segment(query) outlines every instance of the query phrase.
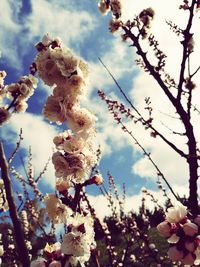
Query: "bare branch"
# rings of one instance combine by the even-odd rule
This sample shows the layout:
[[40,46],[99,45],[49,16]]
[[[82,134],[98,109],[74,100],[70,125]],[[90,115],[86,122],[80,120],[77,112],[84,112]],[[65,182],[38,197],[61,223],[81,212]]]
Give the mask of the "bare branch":
[[3,147],[2,142],[0,142],[0,159],[1,175],[4,182],[5,190],[6,194],[6,198],[8,202],[10,215],[13,225],[15,237],[15,239],[17,246],[18,254],[23,267],[28,267],[30,266],[30,262],[28,252],[25,241],[24,234],[21,222],[17,212],[17,208],[15,204],[14,196],[12,188],[11,181],[9,175],[9,165],[7,159],[6,159]]
[[189,17],[188,22],[186,28],[183,32],[184,40],[181,42],[183,46],[183,50],[181,66],[180,71],[178,89],[177,100],[179,101],[181,100],[182,90],[184,80],[184,76],[186,61],[190,52],[188,52],[188,45],[191,40],[192,36],[192,35],[190,32],[192,25],[193,16],[194,8],[196,1],[197,0],[192,0],[192,3],[189,9]]

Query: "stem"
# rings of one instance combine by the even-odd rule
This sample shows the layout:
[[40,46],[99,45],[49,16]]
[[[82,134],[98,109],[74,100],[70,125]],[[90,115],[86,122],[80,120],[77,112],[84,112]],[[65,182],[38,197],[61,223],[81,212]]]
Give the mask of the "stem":
[[23,267],[28,267],[30,266],[30,262],[28,252],[25,241],[24,234],[21,222],[17,212],[17,208],[15,203],[14,196],[11,183],[11,178],[10,180],[8,169],[9,171],[9,167],[7,159],[6,159],[3,147],[2,142],[0,142],[0,158],[1,176],[4,182],[6,197],[9,207],[9,211],[11,219],[13,224],[15,240],[16,242],[18,254]]
[[96,250],[93,254],[92,252],[91,255],[93,261],[95,265],[95,267],[100,267],[100,262],[99,264],[98,256],[96,254]]
[[73,200],[72,205],[71,207],[73,211],[76,211],[79,203],[80,201],[81,196],[80,195],[82,188],[83,187],[82,184],[77,184],[75,187],[75,195]]

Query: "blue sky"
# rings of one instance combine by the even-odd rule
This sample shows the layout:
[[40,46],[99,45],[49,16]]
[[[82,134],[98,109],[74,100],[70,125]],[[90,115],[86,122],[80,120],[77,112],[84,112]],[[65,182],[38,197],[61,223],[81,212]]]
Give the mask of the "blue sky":
[[[28,69],[36,54],[34,44],[41,40],[42,36],[47,32],[54,37],[59,36],[68,47],[88,62],[91,70],[90,79],[90,85],[88,89],[88,97],[84,101],[85,106],[96,113],[98,118],[97,127],[99,133],[98,140],[101,144],[103,156],[100,163],[100,169],[106,180],[107,171],[112,172],[120,191],[125,181],[129,200],[128,207],[131,208],[133,201],[141,199],[140,190],[143,185],[152,190],[156,190],[156,173],[147,160],[142,158],[142,153],[126,135],[113,122],[112,117],[108,115],[106,108],[97,96],[97,89],[104,89],[108,95],[118,99],[122,99],[109,75],[98,61],[98,56],[101,58],[129,95],[136,106],[143,112],[144,108],[144,97],[149,96],[154,99],[153,104],[157,109],[154,113],[157,120],[156,125],[175,142],[184,147],[184,141],[171,136],[168,130],[163,126],[163,122],[174,127],[182,127],[175,121],[170,120],[169,116],[163,115],[166,111],[172,115],[173,111],[168,105],[163,95],[158,92],[156,86],[150,78],[138,69],[134,62],[135,55],[134,50],[120,40],[120,35],[113,36],[108,29],[108,23],[110,16],[103,17],[99,12],[97,6],[98,1],[84,0],[48,0],[22,0],[15,1],[0,0],[1,27],[0,32],[0,49],[2,56],[0,60],[0,69],[7,71],[6,84],[17,81],[20,76],[28,74]],[[6,147],[8,154],[15,142],[19,128],[23,127],[24,137],[23,148],[27,149],[30,143],[32,147],[36,172],[40,171],[52,152],[52,138],[63,129],[55,125],[51,125],[43,117],[41,113],[47,95],[51,94],[51,90],[40,81],[35,94],[28,102],[29,106],[27,113],[13,117],[9,124],[1,128],[0,136],[6,141]],[[128,126],[133,128],[135,134],[144,145],[147,150],[151,152],[156,161],[169,180],[179,192],[186,193],[187,179],[186,164],[159,140],[152,140],[149,134],[140,127],[129,121]],[[154,0],[144,1],[135,1],[141,3],[131,3],[125,0],[124,4],[125,10],[123,17],[128,18],[143,8],[148,7],[152,4],[158,12],[157,22],[154,29],[162,45],[164,45],[170,57],[168,68],[176,77],[177,71],[174,66],[174,55],[176,55],[176,65],[179,60],[179,55],[173,51],[179,51],[179,44],[172,33],[166,38],[167,27],[164,22],[166,14],[166,8],[169,8],[164,0],[158,3]],[[47,192],[46,183],[51,191],[54,183],[54,173],[51,165],[44,179]],[[174,9],[180,4],[177,0],[168,2],[174,6],[171,13],[166,15],[171,19],[181,11]],[[99,189],[92,186],[88,193],[95,196],[99,193]],[[93,200],[96,204],[102,198],[94,197]],[[163,23],[161,32],[159,23]],[[177,169],[178,164],[182,167]],[[158,191],[156,196],[160,197]]]

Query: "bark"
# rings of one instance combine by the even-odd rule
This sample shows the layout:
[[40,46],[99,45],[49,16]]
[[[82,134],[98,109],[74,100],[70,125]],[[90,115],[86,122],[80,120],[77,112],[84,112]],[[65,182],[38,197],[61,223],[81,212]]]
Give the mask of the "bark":
[[0,160],[1,176],[4,182],[5,189],[7,202],[8,202],[10,217],[12,221],[13,225],[15,242],[16,242],[17,250],[19,256],[19,260],[21,261],[23,267],[28,267],[30,266],[30,262],[24,236],[23,228],[18,214],[17,212],[17,208],[15,203],[13,191],[11,183],[11,180],[9,176],[9,165],[7,159],[6,159],[3,147],[2,142],[0,142]]

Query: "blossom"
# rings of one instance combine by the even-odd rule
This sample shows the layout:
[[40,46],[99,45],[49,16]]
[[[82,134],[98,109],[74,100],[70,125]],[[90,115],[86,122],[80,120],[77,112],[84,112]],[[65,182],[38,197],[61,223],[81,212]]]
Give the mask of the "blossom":
[[193,252],[194,252],[196,247],[195,248],[195,243],[194,242],[186,241],[185,243],[185,247],[188,251]]
[[101,0],[98,4],[99,11],[103,14],[101,15],[107,15],[107,13],[108,13],[110,9],[109,5],[106,4],[105,0]]
[[47,194],[44,198],[44,202],[46,206],[46,210],[50,219],[55,223],[62,223],[60,222],[66,223],[67,219],[71,216],[72,212],[72,210],[68,207],[66,205],[62,204],[61,200],[58,198],[53,194]]
[[67,153],[63,155],[59,152],[55,152],[52,157],[52,161],[56,170],[56,174],[55,172],[56,177],[60,177],[69,179],[74,178],[74,182],[80,183],[78,182],[84,181],[84,177],[85,177],[88,171],[88,168],[87,163],[85,157],[82,153]]
[[67,162],[65,158],[62,154],[63,153],[57,152],[55,152],[52,157],[52,162],[54,165],[56,172],[55,171],[55,176],[59,178],[60,177],[65,177],[69,174],[68,170],[68,166]]
[[81,232],[69,232],[63,236],[63,241],[61,246],[61,250],[64,254],[76,256],[82,256],[90,251],[90,248],[87,236],[86,234],[82,234]]
[[78,259],[81,257],[78,257],[70,256],[66,262],[64,267],[76,267],[78,263]]
[[157,229],[161,235],[165,236],[163,237],[167,237],[171,236],[171,228],[172,230],[171,225],[170,223],[165,221],[166,222],[161,222],[157,227]]
[[79,109],[73,109],[71,113],[67,116],[67,124],[70,129],[76,133],[82,132],[86,132],[90,131],[92,127],[94,127],[95,116],[86,109],[85,108],[81,108]]
[[58,261],[52,261],[49,265],[48,267],[61,267],[62,266],[60,262]]
[[183,264],[188,265],[192,265],[194,263],[195,259],[192,253],[188,253],[181,261]]
[[194,261],[195,265],[196,265],[200,264],[200,246],[198,246],[194,253],[196,257],[195,262]]
[[63,144],[63,148],[65,152],[70,153],[76,153],[80,152],[86,147],[86,143],[84,139],[81,136],[77,135],[75,136],[71,136],[71,138],[69,138],[65,140],[64,140]]
[[111,0],[110,6],[111,4],[111,10],[113,14],[116,18],[119,18],[121,16],[122,8],[122,4],[120,0]]
[[197,234],[198,232],[198,226],[196,224],[189,222],[187,224],[186,222],[183,226],[183,230],[185,234],[189,236],[193,236]]
[[168,253],[169,258],[173,261],[177,261],[182,259],[184,255],[182,251],[177,249],[177,247],[175,246],[173,246],[169,248]]
[[180,239],[180,237],[175,234],[174,234],[170,236],[167,240],[169,243],[177,243]]
[[36,58],[35,57],[35,61],[37,68],[39,77],[44,81],[44,83],[50,86],[53,86],[54,84],[58,85],[62,85],[66,83],[67,77],[63,76],[58,66],[56,65],[55,58],[52,57],[53,49],[49,47],[47,49],[40,51]]
[[48,118],[50,121],[55,122],[61,122],[61,123],[65,121],[66,115],[66,110],[65,105],[63,99],[64,98],[59,97],[49,96],[45,105],[43,111],[44,116]]
[[112,19],[109,23],[109,29],[111,33],[113,33],[118,30],[121,24],[121,21]]
[[38,87],[37,86],[37,80],[34,76],[30,74],[29,76],[22,76],[18,82],[17,83],[13,83],[7,86],[6,88],[11,97],[16,98],[17,96],[18,101],[21,100],[27,99],[31,96],[32,96],[34,92],[34,88]]
[[46,263],[45,265],[46,260],[44,258],[40,257],[36,259],[37,260],[32,261],[30,267],[46,267]]
[[51,245],[48,244],[48,242],[44,248],[44,251],[48,253],[52,253],[56,251],[59,251],[61,246],[61,243],[59,242],[57,242]]
[[17,113],[21,113],[25,112],[28,107],[28,104],[24,101],[18,101],[20,102],[16,102],[15,106],[15,110]]
[[196,215],[198,216],[194,219],[194,223],[198,225],[199,227],[200,225],[200,215]]
[[91,178],[90,179],[91,183],[93,183],[97,185],[101,185],[103,182],[103,178],[101,174],[98,173]]
[[86,80],[89,74],[89,69],[88,65],[84,60],[80,58],[78,66],[82,73],[83,74],[83,78]]
[[70,255],[78,257],[85,257],[79,260],[84,262],[85,261],[89,259],[91,245],[95,246],[94,235],[93,223],[93,219],[88,215],[89,216],[84,216],[78,213],[73,217],[69,218],[68,224],[69,222],[70,226],[70,232],[64,235],[63,240],[61,247],[62,252],[68,255]]
[[61,178],[57,178],[59,179],[56,179],[56,190],[57,190],[61,193],[67,190],[71,187],[71,182],[69,181],[67,181]]
[[4,85],[4,78],[6,77],[7,73],[4,71],[0,71],[0,87],[1,89]]
[[51,56],[55,63],[58,68],[63,76],[70,77],[77,69],[79,62],[79,58],[74,55],[73,55],[69,49],[65,47],[58,47],[56,48],[51,50]]
[[2,245],[0,245],[0,257],[3,256],[4,252],[4,249]]
[[85,177],[86,176],[88,172],[88,168],[87,163],[85,157],[82,153],[75,153],[69,154],[71,153],[67,154],[66,154],[65,158],[67,163],[67,167],[66,171],[68,174],[70,176],[76,180],[74,180],[72,181],[79,183],[83,181],[84,181]]
[[168,208],[166,215],[166,220],[171,223],[177,223],[184,219],[186,217],[187,213],[187,208],[184,206],[179,202],[177,202],[175,206],[175,207]]
[[9,208],[7,200],[5,194],[4,183],[2,179],[0,179],[0,209],[4,211],[7,211]]
[[53,41],[52,37],[48,34],[48,33],[44,35],[42,39],[42,44],[45,46],[49,46]]

